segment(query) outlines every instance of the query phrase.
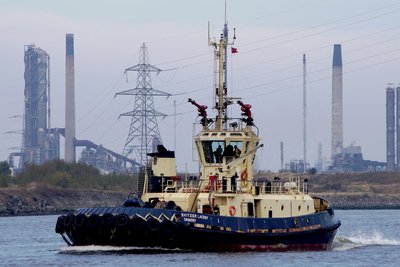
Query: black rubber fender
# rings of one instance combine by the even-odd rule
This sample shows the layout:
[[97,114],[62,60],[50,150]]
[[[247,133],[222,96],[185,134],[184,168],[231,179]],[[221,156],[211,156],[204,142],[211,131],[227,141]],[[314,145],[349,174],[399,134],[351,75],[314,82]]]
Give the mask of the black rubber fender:
[[163,232],[169,234],[174,232],[176,226],[175,225],[172,221],[168,220],[164,220],[161,224],[161,228]]
[[122,227],[124,227],[128,225],[129,221],[130,220],[128,215],[126,214],[118,214],[116,218],[116,222],[117,226]]
[[147,227],[148,227],[150,231],[155,232],[159,230],[160,230],[161,224],[159,221],[152,217],[150,217],[147,221]]
[[70,228],[73,224],[75,215],[71,213],[70,213],[66,215],[63,220],[63,224],[65,228],[66,229]]
[[98,226],[101,222],[100,216],[97,214],[91,214],[88,218],[88,226],[90,227],[94,227]]
[[131,221],[132,229],[137,232],[141,232],[142,231],[146,228],[146,224],[144,220],[138,216],[134,216]]
[[87,216],[83,214],[79,214],[75,216],[74,221],[74,225],[76,228],[80,228],[84,226],[86,224],[87,220]]
[[102,225],[105,226],[111,226],[115,224],[115,217],[114,215],[110,213],[107,213],[102,216]]
[[64,221],[65,216],[64,215],[57,217],[57,224],[56,222],[55,232],[61,234],[65,232]]

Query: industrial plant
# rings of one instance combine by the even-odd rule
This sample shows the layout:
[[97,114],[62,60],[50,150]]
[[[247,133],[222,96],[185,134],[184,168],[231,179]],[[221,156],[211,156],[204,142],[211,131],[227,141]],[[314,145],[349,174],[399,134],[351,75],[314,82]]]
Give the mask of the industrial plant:
[[[16,170],[22,169],[28,164],[39,164],[52,160],[60,159],[60,142],[64,137],[65,145],[64,158],[66,162],[77,162],[77,147],[81,152],[78,161],[94,166],[104,173],[119,172],[139,172],[141,168],[147,164],[147,154],[155,151],[158,145],[163,144],[156,118],[167,116],[155,110],[153,97],[158,96],[168,97],[172,95],[152,87],[151,74],[163,71],[150,64],[147,46],[143,43],[140,49],[139,63],[125,70],[125,74],[132,72],[137,72],[136,87],[119,92],[116,96],[126,95],[135,97],[133,109],[119,116],[130,117],[131,121],[125,144],[121,153],[114,152],[102,145],[89,140],[80,140],[76,138],[75,117],[75,102],[74,35],[69,33],[66,37],[65,72],[65,127],[55,127],[51,125],[50,91],[50,57],[47,52],[34,45],[25,46],[24,57],[25,67],[24,112],[21,151],[9,154],[9,164]],[[343,68],[341,44],[335,44],[333,48],[332,77],[332,110],[331,133],[331,150],[330,165],[322,157],[322,144],[318,149],[318,160],[315,167],[320,172],[358,172],[387,170],[391,171],[398,170],[400,165],[400,87],[388,86],[386,90],[387,144],[387,164],[363,159],[361,147],[353,144],[347,147],[343,147]],[[308,172],[311,168],[310,164],[307,159],[307,137],[306,58],[305,53],[302,60],[303,66],[303,158],[284,164],[283,143],[281,141],[281,171],[300,172]]]
[[[24,99],[24,109],[22,139],[22,146],[20,152],[14,152],[10,154],[9,159],[10,165],[18,168],[22,168],[27,164],[39,164],[50,160],[59,159],[60,153],[60,135],[63,129],[51,128],[50,121],[51,116],[50,107],[50,56],[43,50],[33,45],[26,45],[24,51],[25,70],[24,75],[25,80]],[[14,166],[14,158],[19,156],[19,161],[18,166]]]
[[[386,170],[386,163],[382,162],[367,160],[363,160],[362,150],[361,146],[356,146],[353,144],[347,147],[343,147],[343,69],[341,44],[334,44],[333,50],[332,73],[332,91],[331,148],[331,152],[330,163],[326,163],[322,156],[322,144],[318,145],[318,158],[314,169],[319,172],[355,172],[382,171]],[[304,53],[303,58],[303,159],[293,159],[284,165],[283,160],[283,142],[281,142],[281,170],[296,173],[304,173],[311,170],[310,164],[307,160],[307,137],[306,116],[307,112],[306,91],[306,57]],[[390,89],[387,94],[392,95],[390,104],[387,105],[389,110],[393,110],[389,116],[388,123],[388,162],[392,161],[394,166],[394,89]],[[398,129],[398,144],[400,144],[400,126]],[[400,101],[400,87],[398,90],[397,100]],[[400,145],[398,145],[398,154],[400,154]],[[400,114],[400,104],[397,112]],[[398,166],[400,163],[400,157],[398,157]]]
[[386,136],[387,158],[387,171],[393,171],[400,170],[400,86],[395,88],[394,84],[388,84],[386,91]]
[[343,147],[343,72],[342,55],[341,44],[335,44],[333,52],[332,75],[332,106],[331,143],[331,163],[327,170],[331,172],[356,172],[379,171],[385,170],[386,164],[382,162],[372,161],[363,159],[361,146],[356,146],[353,144],[347,147]]
[[24,56],[25,70],[24,76],[25,80],[25,87],[24,91],[25,101],[23,120],[22,145],[20,152],[14,152],[9,155],[9,164],[15,171],[19,171],[29,164],[41,164],[47,161],[60,159],[60,138],[64,136],[65,144],[65,154],[64,158],[66,162],[76,162],[76,147],[83,147],[79,161],[94,166],[104,173],[117,172],[137,172],[137,167],[141,165],[134,159],[129,158],[108,149],[89,140],[79,140],[76,138],[75,121],[75,85],[74,62],[74,34],[66,34],[65,96],[66,94],[65,109],[65,127],[51,127],[50,88],[50,57],[47,52],[33,45],[29,45],[25,46]]

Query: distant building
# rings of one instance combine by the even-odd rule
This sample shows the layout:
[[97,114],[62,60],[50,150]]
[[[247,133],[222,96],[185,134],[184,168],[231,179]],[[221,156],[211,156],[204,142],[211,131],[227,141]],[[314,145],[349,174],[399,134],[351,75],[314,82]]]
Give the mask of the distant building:
[[50,57],[45,51],[33,45],[26,45],[24,54],[25,70],[24,74],[25,82],[24,97],[25,95],[24,108],[24,117],[22,137],[22,148],[20,153],[14,153],[10,154],[10,165],[14,164],[13,156],[20,156],[19,168],[23,168],[27,164],[39,164],[50,160],[59,159],[59,152],[60,148],[59,141],[60,135],[58,129],[50,129],[50,110],[49,106],[50,84],[49,80],[50,64]]
[[310,164],[305,162],[304,160],[290,160],[290,162],[285,164],[285,171],[288,171],[294,173],[305,173],[309,171],[310,169]]
[[386,163],[382,162],[366,160],[363,159],[362,150],[360,146],[349,145],[351,146],[346,147],[342,149],[342,153],[336,154],[332,159],[332,164],[329,168],[329,172],[337,172],[341,173],[350,172],[363,172],[378,171],[382,171],[386,170]]
[[395,113],[395,88],[390,85],[386,88],[386,151],[387,171],[394,171],[395,169]]

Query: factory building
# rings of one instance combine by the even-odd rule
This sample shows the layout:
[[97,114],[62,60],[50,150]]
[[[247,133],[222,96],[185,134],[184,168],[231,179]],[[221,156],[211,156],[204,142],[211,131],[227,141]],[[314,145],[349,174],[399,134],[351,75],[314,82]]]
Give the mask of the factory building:
[[24,71],[25,84],[24,95],[25,99],[22,140],[22,146],[21,153],[15,155],[20,156],[19,167],[32,163],[39,164],[49,160],[59,159],[59,131],[56,129],[50,129],[50,81],[49,77],[50,69],[50,57],[45,51],[33,45],[27,45],[25,48],[24,60],[25,64],[25,73]]
[[[333,52],[332,75],[332,116],[331,135],[332,139],[331,148],[331,166],[327,169],[331,172],[357,172],[378,171],[382,171],[386,169],[386,164],[383,162],[372,161],[363,159],[362,151],[360,146],[351,145],[347,147],[343,147],[343,74],[342,53],[340,44],[335,44]],[[394,127],[390,126],[393,136],[393,148],[394,146]],[[389,108],[393,109],[393,126],[394,124],[394,107],[393,105]],[[391,97],[394,102],[394,91]],[[393,159],[393,165],[394,163],[394,157]]]
[[384,171],[386,168],[386,164],[383,162],[374,161],[368,160],[364,160],[363,158],[361,146],[350,145],[350,146],[343,148],[341,153],[336,155],[332,160],[332,166],[329,167],[329,171],[332,172],[344,173],[347,172],[365,172]]
[[[22,137],[22,146],[21,151],[10,153],[8,162],[15,172],[22,169],[28,164],[41,164],[47,161],[60,159],[60,136],[64,137],[65,141],[65,161],[70,162],[76,162],[76,148],[82,147],[80,162],[92,165],[97,168],[103,173],[120,172],[137,172],[138,163],[134,159],[130,159],[92,142],[88,140],[77,140],[75,134],[75,89],[74,66],[74,38],[73,34],[66,34],[65,97],[66,95],[65,108],[65,128],[51,128],[50,121],[50,56],[43,50],[33,45],[26,45],[24,57],[25,65],[25,87],[24,91],[25,101]],[[20,159],[17,165],[15,158]]]
[[393,84],[388,84],[386,91],[386,153],[387,171],[393,171],[400,170],[400,87],[395,88]]
[[310,169],[310,164],[306,162],[303,160],[290,160],[290,162],[285,164],[285,168],[284,171],[288,171],[294,173],[305,173],[309,171]]

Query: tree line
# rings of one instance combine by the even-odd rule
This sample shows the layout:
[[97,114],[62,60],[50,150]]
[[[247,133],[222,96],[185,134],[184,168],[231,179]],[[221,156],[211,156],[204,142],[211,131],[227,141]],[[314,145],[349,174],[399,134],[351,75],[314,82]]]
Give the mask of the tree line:
[[126,191],[132,191],[136,187],[137,179],[137,175],[129,174],[119,174],[115,173],[109,174],[102,174],[95,167],[82,163],[68,163],[61,160],[57,160],[44,163],[40,165],[31,164],[26,166],[22,171],[12,176],[11,173],[10,167],[6,161],[0,162],[0,187],[9,187],[13,186],[24,187],[33,184],[57,187],[62,188],[91,189]]

